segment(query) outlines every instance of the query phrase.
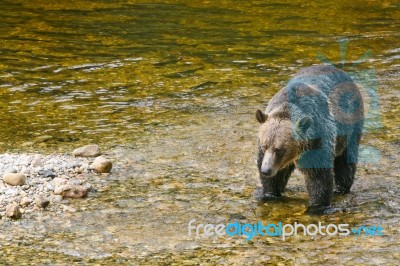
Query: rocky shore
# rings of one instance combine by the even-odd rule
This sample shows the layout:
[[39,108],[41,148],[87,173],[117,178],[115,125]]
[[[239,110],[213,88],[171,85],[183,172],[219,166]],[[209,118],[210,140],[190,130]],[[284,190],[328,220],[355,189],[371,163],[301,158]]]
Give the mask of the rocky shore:
[[77,199],[86,197],[89,192],[93,190],[90,180],[99,175],[106,175],[111,172],[112,164],[111,159],[101,155],[100,148],[96,145],[89,145],[74,150],[71,155],[67,154],[53,154],[49,155],[35,154],[0,154],[0,219],[20,219],[26,214],[45,209],[52,205],[56,205],[64,211],[75,212],[74,208],[69,206],[70,199]]

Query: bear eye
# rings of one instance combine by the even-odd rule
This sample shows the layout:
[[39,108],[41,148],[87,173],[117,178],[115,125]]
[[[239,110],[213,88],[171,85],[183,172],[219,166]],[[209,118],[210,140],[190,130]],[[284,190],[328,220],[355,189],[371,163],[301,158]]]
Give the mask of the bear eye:
[[282,154],[284,151],[284,149],[282,148],[274,148],[274,152],[280,154]]

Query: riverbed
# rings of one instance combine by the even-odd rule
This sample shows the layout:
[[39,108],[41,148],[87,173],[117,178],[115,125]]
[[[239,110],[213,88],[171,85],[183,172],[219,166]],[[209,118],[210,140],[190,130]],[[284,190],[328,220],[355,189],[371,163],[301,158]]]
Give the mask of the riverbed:
[[[90,264],[113,265],[209,265],[222,264],[245,265],[307,265],[311,264],[394,265],[399,261],[400,177],[398,166],[400,154],[398,106],[400,61],[399,4],[395,1],[367,2],[329,1],[319,4],[300,1],[267,3],[263,1],[242,2],[228,1],[211,2],[167,1],[152,3],[141,1],[82,1],[68,4],[60,1],[1,2],[2,18],[0,29],[0,98],[0,120],[3,126],[0,132],[0,152],[50,154],[54,152],[70,154],[78,146],[95,143],[111,154],[117,163],[110,176],[97,180],[99,189],[84,199],[72,200],[69,205],[77,211],[60,213],[44,210],[26,219],[16,221],[0,219],[0,262],[4,264],[29,265],[83,265]],[[378,163],[366,152],[357,172],[357,178],[350,194],[336,197],[333,204],[339,211],[329,215],[311,216],[304,214],[308,197],[302,175],[295,171],[283,199],[275,202],[261,203],[253,196],[259,185],[256,162],[258,124],[255,118],[255,110],[265,107],[268,101],[299,68],[329,61],[349,72],[372,71],[377,82],[380,115],[370,121],[361,143],[379,151]],[[384,236],[294,236],[283,240],[278,237],[256,237],[250,241],[242,237],[196,237],[188,235],[188,224],[193,218],[198,223],[226,224],[237,221],[241,223],[301,223],[348,224],[353,227],[381,225]]]

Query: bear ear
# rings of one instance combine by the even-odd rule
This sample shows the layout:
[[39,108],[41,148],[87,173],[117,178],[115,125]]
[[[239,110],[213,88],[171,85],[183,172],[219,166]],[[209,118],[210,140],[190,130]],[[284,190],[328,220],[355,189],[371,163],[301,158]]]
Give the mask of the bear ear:
[[298,121],[296,127],[296,131],[300,134],[304,134],[307,130],[311,126],[313,121],[312,118],[305,116],[307,117],[304,117],[299,120]]
[[269,115],[267,115],[260,110],[258,109],[256,112],[256,118],[258,122],[262,124],[263,123],[267,120],[268,116]]

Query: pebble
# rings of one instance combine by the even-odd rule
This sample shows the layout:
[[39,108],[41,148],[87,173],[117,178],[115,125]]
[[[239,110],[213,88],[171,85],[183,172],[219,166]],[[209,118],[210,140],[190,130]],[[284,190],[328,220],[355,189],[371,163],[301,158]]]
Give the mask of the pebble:
[[[22,213],[33,213],[44,208],[49,208],[48,204],[52,202],[50,210],[58,212],[63,210],[63,206],[70,204],[69,198],[75,199],[85,197],[92,186],[89,182],[91,179],[98,180],[93,174],[94,170],[90,168],[91,163],[93,159],[62,154],[40,155],[42,154],[12,154],[4,153],[0,155],[0,212],[3,217],[19,217],[17,209]],[[20,208],[10,207],[13,202],[20,206]],[[9,215],[4,215],[7,207]],[[56,196],[57,189],[60,194]]]
[[67,183],[67,179],[63,178],[61,178],[57,177],[53,179],[52,182],[55,188],[56,186],[56,188]]
[[42,156],[40,155],[35,155],[35,156],[31,162],[31,166],[36,167],[44,166],[43,165],[42,160]]
[[97,172],[100,173],[108,173],[111,171],[112,167],[112,162],[108,159],[105,158],[101,156],[100,156],[96,158],[92,164],[91,167],[93,169]]
[[26,183],[26,179],[25,175],[24,175],[20,173],[5,173],[3,177],[3,181],[8,184],[14,186],[18,186],[23,185]]
[[25,197],[21,199],[20,204],[21,206],[25,207],[31,204],[32,200],[28,197]]
[[74,212],[76,212],[76,209],[70,206],[66,205],[64,206],[63,207],[63,211]]
[[13,202],[14,203],[9,204],[6,208],[5,216],[14,219],[20,219],[22,216],[22,214],[19,207],[17,203]]
[[53,139],[53,136],[49,135],[41,135],[43,136],[39,136],[35,138],[35,141],[38,142],[45,142],[49,140]]
[[53,178],[57,176],[50,170],[46,170],[43,172],[43,176],[47,178],[50,178],[48,177]]
[[98,145],[89,145],[82,147],[78,148],[73,151],[73,155],[76,157],[95,157],[100,155],[101,153],[100,149]]
[[60,202],[64,199],[63,198],[61,195],[54,195],[53,200],[53,202],[59,203]]
[[54,186],[52,184],[48,183],[46,184],[46,188],[44,189],[49,190],[54,190]]
[[66,184],[68,185],[63,185],[58,187],[54,190],[54,194],[63,196],[63,198],[74,198],[74,199],[86,197],[87,194],[89,189],[87,187],[79,185],[70,185]]
[[38,196],[37,196],[35,200],[35,204],[36,206],[41,208],[45,208],[49,205],[50,201],[48,198],[44,198],[44,197],[40,195]]

